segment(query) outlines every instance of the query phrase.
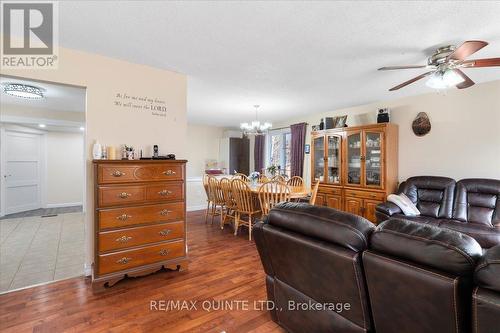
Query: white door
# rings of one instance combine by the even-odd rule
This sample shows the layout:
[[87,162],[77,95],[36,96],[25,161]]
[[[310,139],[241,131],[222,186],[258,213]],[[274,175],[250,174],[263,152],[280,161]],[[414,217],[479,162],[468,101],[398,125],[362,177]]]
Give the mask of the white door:
[[5,130],[2,147],[4,150],[2,166],[4,181],[3,180],[4,189],[3,193],[4,197],[4,214],[10,214],[40,208],[41,204],[41,157],[42,135],[38,134],[18,132],[17,131]]

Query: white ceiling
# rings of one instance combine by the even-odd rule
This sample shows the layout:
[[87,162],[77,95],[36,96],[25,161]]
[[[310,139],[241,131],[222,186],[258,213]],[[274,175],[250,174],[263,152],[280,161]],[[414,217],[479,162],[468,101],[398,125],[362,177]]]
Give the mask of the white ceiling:
[[[323,112],[349,106],[429,92],[423,80],[396,92],[387,92],[389,88],[420,74],[421,70],[377,72],[378,67],[390,65],[423,64],[435,47],[451,43],[456,44],[469,39],[481,39],[491,44],[473,56],[480,58],[500,56],[500,1],[457,1],[447,2],[427,1],[405,2],[401,1],[367,2],[362,1],[308,2],[262,1],[258,2],[130,1],[72,1],[60,3],[60,44],[64,46],[188,74],[188,116],[190,121],[216,125],[233,126],[244,120],[251,120],[253,113],[252,105],[261,103],[261,117],[274,122],[310,113]],[[500,68],[468,69],[467,73],[476,83],[500,79]]]
[[[19,79],[15,79],[4,76],[0,76],[1,96],[1,105],[13,105],[26,107],[50,109],[53,110],[71,112],[85,112],[86,90],[83,88],[57,84]],[[27,99],[19,98],[6,94],[3,90],[4,85],[10,83],[18,83],[30,85],[44,89],[44,99]]]

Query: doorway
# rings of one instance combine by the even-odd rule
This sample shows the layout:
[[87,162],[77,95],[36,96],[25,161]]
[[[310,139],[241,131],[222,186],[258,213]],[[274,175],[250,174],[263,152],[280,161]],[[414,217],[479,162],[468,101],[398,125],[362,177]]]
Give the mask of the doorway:
[[[1,95],[0,142],[0,293],[82,275],[84,274],[85,252],[85,227],[84,223],[85,187],[85,114],[86,88],[70,86],[49,82],[40,82],[16,77],[0,76]],[[27,92],[33,95],[26,97]]]

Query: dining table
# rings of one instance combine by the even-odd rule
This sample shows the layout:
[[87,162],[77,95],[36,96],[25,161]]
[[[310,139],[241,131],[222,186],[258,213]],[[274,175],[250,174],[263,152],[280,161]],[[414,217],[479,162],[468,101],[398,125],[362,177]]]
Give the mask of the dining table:
[[[288,185],[289,188],[291,193],[290,198],[293,199],[298,199],[308,197],[311,193],[311,187],[308,186],[304,184],[305,185],[299,186],[292,186]],[[253,194],[257,196],[262,183],[254,183],[250,182],[246,184],[248,184]],[[219,180],[223,178],[233,179],[233,175],[214,175],[215,178]]]
[[[311,191],[311,188],[305,185],[301,186],[292,186],[288,185],[288,186],[290,190],[290,198],[293,199],[297,199],[304,198],[310,195]],[[262,183],[250,183],[248,184],[252,192],[256,195],[258,195],[259,190],[262,185]]]

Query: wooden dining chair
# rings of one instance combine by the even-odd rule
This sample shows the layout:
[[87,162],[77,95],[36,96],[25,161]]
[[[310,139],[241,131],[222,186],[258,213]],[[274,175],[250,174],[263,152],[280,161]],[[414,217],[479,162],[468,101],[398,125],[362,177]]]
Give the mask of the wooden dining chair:
[[[259,207],[258,208],[258,203],[249,186],[246,182],[240,179],[234,179],[231,183],[232,187],[232,191],[236,204],[236,209],[235,230],[234,234],[236,237],[239,226],[242,225],[247,226],[249,230],[249,240],[251,240],[252,224],[255,223],[255,216],[260,215],[261,211]],[[247,220],[243,219],[247,216]]]
[[267,216],[272,208],[277,204],[281,202],[290,201],[290,196],[291,194],[289,186],[282,182],[276,181],[270,181],[260,186],[258,194],[260,204],[263,216]]
[[304,186],[304,181],[302,177],[298,176],[294,176],[291,178],[286,182],[288,186],[296,187],[300,187]]
[[273,176],[271,179],[271,181],[277,181],[281,182],[286,183],[286,180],[284,176],[282,175],[275,175],[277,176]]
[[205,217],[205,223],[207,223],[208,219],[209,212],[211,209],[212,202],[209,190],[209,178],[213,176],[206,174],[203,177],[203,186],[205,190],[207,198],[206,200],[207,202],[207,207]]
[[236,173],[233,175],[233,179],[240,179],[246,182],[249,182],[250,181],[247,175],[240,173]]
[[222,220],[222,215],[224,208],[225,202],[224,200],[220,183],[215,177],[208,177],[208,186],[211,203],[211,207],[210,211],[207,215],[211,215],[211,224],[213,224],[214,216],[221,216]]
[[222,178],[220,181],[220,185],[225,204],[225,208],[221,220],[221,229],[223,229],[227,219],[231,219],[235,222],[236,216],[236,210],[237,208],[235,199],[233,194],[231,180],[227,178]]
[[314,205],[315,205],[316,199],[318,192],[320,181],[317,181],[313,188],[312,192],[310,197],[309,204]]
[[266,175],[262,174],[261,174],[258,180],[258,183],[263,183],[261,184],[268,182],[270,180]]

